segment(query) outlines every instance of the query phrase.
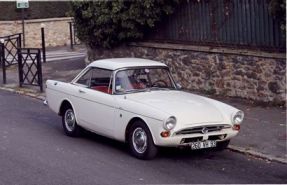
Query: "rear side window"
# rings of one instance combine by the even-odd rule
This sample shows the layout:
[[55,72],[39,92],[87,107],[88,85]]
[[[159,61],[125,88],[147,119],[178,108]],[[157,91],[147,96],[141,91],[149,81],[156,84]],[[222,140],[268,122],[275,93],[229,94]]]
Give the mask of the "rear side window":
[[105,93],[112,94],[112,71],[103,69],[96,68],[92,68],[85,74],[80,78],[78,80],[76,83],[84,85],[91,89]]

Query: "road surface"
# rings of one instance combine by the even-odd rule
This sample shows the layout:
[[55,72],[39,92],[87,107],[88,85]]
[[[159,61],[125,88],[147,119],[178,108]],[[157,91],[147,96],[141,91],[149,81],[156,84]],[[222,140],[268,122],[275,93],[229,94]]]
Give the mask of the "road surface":
[[148,161],[144,161],[133,158],[128,153],[127,147],[123,144],[88,132],[83,136],[79,138],[71,138],[64,135],[61,124],[61,118],[51,111],[38,100],[4,91],[0,91],[0,185],[19,184],[50,184],[67,184],[71,185],[76,184],[166,184],[218,183],[287,183],[287,165],[267,161],[240,154],[227,150],[220,152],[209,151],[203,152],[192,152],[184,150],[174,149],[163,149],[154,160]]

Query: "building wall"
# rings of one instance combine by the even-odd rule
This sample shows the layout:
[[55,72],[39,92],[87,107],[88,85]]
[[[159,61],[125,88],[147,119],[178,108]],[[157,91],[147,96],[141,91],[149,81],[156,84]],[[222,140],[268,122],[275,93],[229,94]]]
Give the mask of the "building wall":
[[128,46],[124,46],[111,50],[96,49],[96,50],[89,49],[88,54],[88,61],[104,58],[123,57],[135,57],[146,58],[164,62],[169,66],[176,81],[180,82],[184,88],[191,90],[202,91],[202,92],[233,97],[238,97],[256,101],[270,103],[278,105],[284,105],[286,101],[286,63],[285,54],[255,52],[242,50],[232,50],[223,48],[217,49],[205,47],[165,44],[143,43],[135,43]]
[[[25,23],[25,39],[26,47],[41,47],[41,24],[44,24],[45,28],[45,35],[46,47],[62,46],[66,45],[70,43],[70,37],[69,26],[68,22],[70,22],[72,18],[51,18],[47,19],[40,19],[26,20]],[[22,22],[19,20],[15,21],[0,21],[0,37],[1,37],[18,33],[22,33]]]

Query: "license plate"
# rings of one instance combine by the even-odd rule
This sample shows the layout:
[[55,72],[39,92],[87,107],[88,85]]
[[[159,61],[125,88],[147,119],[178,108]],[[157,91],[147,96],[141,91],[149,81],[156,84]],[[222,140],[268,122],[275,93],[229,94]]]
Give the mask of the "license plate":
[[191,142],[190,145],[192,150],[194,150],[208,148],[216,147],[216,141],[200,141],[196,142]]

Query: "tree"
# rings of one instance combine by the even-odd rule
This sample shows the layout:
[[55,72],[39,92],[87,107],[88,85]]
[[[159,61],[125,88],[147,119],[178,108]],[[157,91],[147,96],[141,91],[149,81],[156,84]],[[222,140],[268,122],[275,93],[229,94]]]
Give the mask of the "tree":
[[74,17],[78,38],[93,48],[103,47],[104,48],[112,48],[122,43],[143,38],[144,34],[155,26],[155,24],[162,20],[164,16],[172,13],[177,2],[177,0],[136,0],[134,1],[118,0],[112,1],[72,1],[72,14]]

